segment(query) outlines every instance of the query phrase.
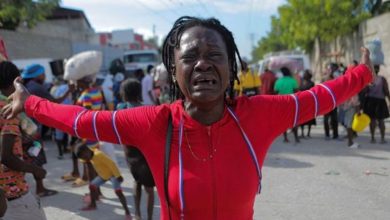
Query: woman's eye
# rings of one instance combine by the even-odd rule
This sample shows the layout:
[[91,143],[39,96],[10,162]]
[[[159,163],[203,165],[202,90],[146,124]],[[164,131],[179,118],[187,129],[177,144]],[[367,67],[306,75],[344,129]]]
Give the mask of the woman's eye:
[[191,55],[186,55],[182,56],[182,59],[185,61],[190,61],[195,59],[195,56]]
[[222,54],[218,53],[212,53],[208,56],[213,57],[218,57]]

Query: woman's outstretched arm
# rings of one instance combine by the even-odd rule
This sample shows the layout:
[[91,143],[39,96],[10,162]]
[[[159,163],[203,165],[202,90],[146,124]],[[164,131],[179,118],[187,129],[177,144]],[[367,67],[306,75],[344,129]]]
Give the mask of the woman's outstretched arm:
[[90,111],[78,106],[56,104],[45,99],[30,95],[20,83],[18,79],[14,83],[16,90],[11,96],[12,102],[5,106],[2,110],[2,116],[9,118],[15,117],[19,113],[24,110],[28,116],[33,118],[41,123],[64,131],[72,135],[82,138],[86,138],[90,140],[106,141],[107,142],[132,145],[141,146],[145,136],[148,132],[158,112],[161,107],[140,107],[126,110],[114,111]]
[[275,96],[269,96],[259,97],[257,101],[262,108],[258,111],[265,111],[263,114],[267,112],[269,126],[273,128],[274,135],[276,136],[290,128],[294,127],[312,119],[320,115],[326,114],[351,97],[360,91],[372,81],[373,75],[370,67],[369,52],[367,49],[363,49],[362,59],[361,64],[353,68],[349,68],[344,76],[338,77],[337,79],[328,81],[320,84],[308,90],[289,95]]

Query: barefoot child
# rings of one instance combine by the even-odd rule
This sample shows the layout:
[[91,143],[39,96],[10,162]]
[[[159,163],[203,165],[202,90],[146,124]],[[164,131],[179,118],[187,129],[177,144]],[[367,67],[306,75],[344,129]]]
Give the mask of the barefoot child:
[[122,177],[118,168],[114,162],[106,155],[104,153],[97,149],[92,150],[85,145],[81,145],[77,152],[77,157],[91,163],[96,171],[98,175],[91,181],[89,186],[91,198],[90,204],[82,208],[83,211],[96,210],[96,201],[98,197],[98,187],[102,186],[106,181],[110,180],[115,191],[125,211],[126,219],[131,219],[131,215],[129,210],[127,206],[127,202],[125,197],[120,186],[123,181],[123,177]]
[[[127,145],[124,149],[125,151],[127,161],[131,172],[135,180],[134,192],[135,214],[135,219],[141,219],[141,210],[140,206],[142,191],[142,185],[147,193],[147,219],[151,220],[153,216],[154,196],[154,189],[155,183],[152,174],[145,158],[142,152],[135,147]],[[137,107],[142,105],[142,92],[141,85],[139,81],[135,79],[128,79],[123,81],[120,87],[120,94],[124,102],[118,104],[117,109],[125,109],[130,108]]]

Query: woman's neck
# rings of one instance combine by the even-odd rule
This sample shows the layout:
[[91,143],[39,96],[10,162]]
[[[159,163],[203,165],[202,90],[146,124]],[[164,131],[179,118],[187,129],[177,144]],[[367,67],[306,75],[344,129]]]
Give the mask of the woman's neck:
[[224,101],[223,101],[213,104],[206,105],[205,107],[198,105],[186,100],[183,104],[184,106],[184,110],[194,119],[200,123],[204,125],[210,125],[220,120],[223,116],[225,105]]

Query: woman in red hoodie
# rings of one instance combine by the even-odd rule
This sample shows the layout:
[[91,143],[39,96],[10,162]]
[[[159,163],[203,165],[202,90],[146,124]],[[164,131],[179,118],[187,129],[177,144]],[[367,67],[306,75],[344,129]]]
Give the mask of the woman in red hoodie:
[[[168,34],[163,46],[163,61],[171,78],[171,90],[174,103],[157,106],[148,106],[116,111],[88,111],[81,107],[55,104],[43,99],[28,94],[19,82],[15,82],[17,89],[13,96],[13,102],[2,110],[3,115],[11,117],[23,110],[30,116],[42,123],[84,138],[137,146],[144,155],[150,167],[155,180],[162,207],[161,219],[253,219],[253,208],[255,196],[261,189],[261,169],[267,151],[273,140],[285,131],[317,116],[328,112],[366,86],[372,79],[368,50],[363,48],[362,64],[348,71],[346,75],[334,80],[323,83],[309,90],[289,95],[259,96],[233,98],[233,84],[237,77],[237,59],[242,64],[232,33],[215,19],[203,19],[191,17],[181,17],[175,23],[172,29]],[[167,129],[171,118],[173,130]],[[231,96],[227,99],[226,92]]]

